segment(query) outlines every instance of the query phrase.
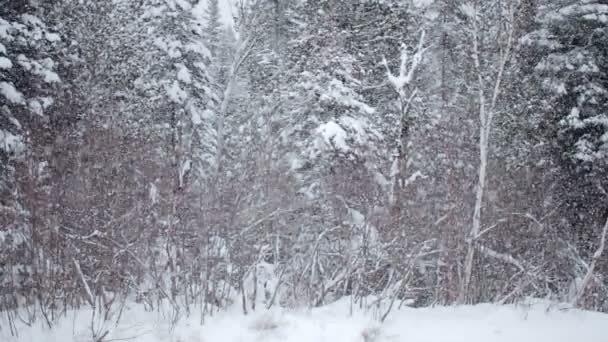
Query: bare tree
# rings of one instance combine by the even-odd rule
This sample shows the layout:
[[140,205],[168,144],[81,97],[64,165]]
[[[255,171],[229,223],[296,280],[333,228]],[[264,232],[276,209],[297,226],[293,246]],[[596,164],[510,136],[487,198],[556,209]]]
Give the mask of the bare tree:
[[[477,78],[477,96],[479,116],[479,157],[478,178],[475,193],[475,201],[472,225],[466,239],[467,251],[464,263],[464,272],[461,282],[459,301],[463,303],[469,300],[469,289],[471,281],[476,248],[481,235],[482,213],[486,183],[489,153],[493,120],[497,110],[497,104],[500,93],[506,67],[512,55],[514,35],[514,17],[515,5],[514,1],[508,1],[503,10],[501,21],[505,29],[504,38],[498,41],[505,41],[498,48],[498,61],[496,74],[491,77],[490,85],[486,81],[490,72],[487,68],[486,63],[482,64],[481,35],[480,23],[483,19],[478,7],[478,3],[467,3],[461,7],[469,22],[468,32],[472,49],[471,53]],[[491,90],[489,94],[485,91],[489,85]]]

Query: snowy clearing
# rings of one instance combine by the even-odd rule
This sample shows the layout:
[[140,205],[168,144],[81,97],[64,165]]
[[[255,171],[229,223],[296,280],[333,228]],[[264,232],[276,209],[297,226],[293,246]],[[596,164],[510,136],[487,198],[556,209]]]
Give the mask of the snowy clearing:
[[[393,312],[384,323],[377,322],[372,311],[364,312],[355,308],[351,316],[349,302],[345,300],[322,308],[310,310],[290,310],[282,309],[260,310],[245,317],[237,306],[209,318],[203,326],[199,325],[200,319],[193,317],[179,321],[172,330],[169,323],[170,319],[156,312],[144,312],[138,304],[126,310],[119,325],[106,324],[102,330],[109,330],[106,341],[125,340],[137,342],[185,342],[214,341],[237,342],[259,341],[304,342],[380,342],[384,341],[431,342],[474,342],[478,341],[507,342],[569,342],[573,341],[596,342],[608,342],[608,315],[604,314],[541,304],[500,306],[489,304],[456,307],[406,308]],[[0,340],[8,342],[50,342],[91,341],[90,312],[83,310],[64,319],[51,331],[41,325],[30,327],[21,327],[19,337],[11,337],[4,323],[0,334]]]

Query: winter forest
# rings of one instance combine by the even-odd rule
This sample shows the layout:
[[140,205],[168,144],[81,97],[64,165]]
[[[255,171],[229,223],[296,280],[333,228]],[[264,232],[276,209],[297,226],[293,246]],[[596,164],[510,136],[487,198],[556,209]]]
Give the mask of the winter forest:
[[[232,305],[245,315],[272,308],[322,307],[346,297],[354,307],[374,308],[381,322],[403,306],[418,308],[486,303],[510,305],[534,298],[569,304],[578,309],[608,312],[608,35],[608,0],[161,0],[0,0],[0,323],[0,329],[17,335],[19,322],[42,322],[49,327],[72,310],[87,307],[104,319],[119,320],[121,304],[134,303],[152,312],[162,307],[175,320],[197,313],[203,320]],[[93,331],[94,342],[105,341],[104,330]]]

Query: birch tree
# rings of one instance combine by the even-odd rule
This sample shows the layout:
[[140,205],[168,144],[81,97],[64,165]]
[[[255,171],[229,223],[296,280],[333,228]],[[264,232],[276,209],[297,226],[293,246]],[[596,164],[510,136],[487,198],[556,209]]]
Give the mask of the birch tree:
[[467,31],[470,41],[471,54],[477,78],[476,88],[479,119],[479,161],[477,183],[475,190],[475,201],[471,227],[466,239],[466,256],[464,262],[464,272],[462,277],[459,302],[464,303],[471,300],[469,295],[476,249],[482,234],[482,210],[484,202],[484,190],[485,190],[493,120],[498,110],[497,106],[502,87],[503,77],[512,53],[514,34],[514,11],[515,1],[508,1],[507,3],[498,5],[501,13],[500,24],[505,28],[502,36],[497,37],[498,51],[495,74],[491,73],[492,64],[484,60],[485,56],[481,48],[483,40],[481,28],[483,17],[477,2],[462,5],[461,10],[468,20]]
[[244,64],[249,58],[259,39],[253,25],[256,25],[256,18],[258,14],[255,7],[259,6],[260,1],[258,0],[250,7],[241,1],[240,14],[239,31],[235,49],[236,51],[226,76],[226,82],[217,114],[216,127],[217,136],[214,179],[218,179],[221,172],[225,146],[224,142],[226,131],[225,127],[226,119],[229,109],[229,105],[233,99],[235,88],[239,79],[241,69]]

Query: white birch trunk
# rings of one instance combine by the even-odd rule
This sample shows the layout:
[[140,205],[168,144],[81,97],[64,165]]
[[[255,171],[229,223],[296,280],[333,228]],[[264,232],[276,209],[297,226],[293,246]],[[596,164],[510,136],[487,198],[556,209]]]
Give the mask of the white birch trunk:
[[251,37],[243,41],[240,41],[236,56],[230,68],[228,76],[228,82],[224,90],[221,104],[217,116],[216,132],[217,136],[216,151],[215,179],[217,180],[221,171],[221,166],[223,157],[225,126],[225,119],[228,112],[228,106],[232,98],[238,77],[238,74],[242,65],[249,57],[257,40]]
[[87,300],[93,309],[94,312],[95,308],[95,297],[92,292],[81,269],[79,262],[74,258],[72,258],[72,260],[75,266],[77,272],[79,276],[86,294],[87,294]]
[[483,205],[484,193],[487,175],[488,155],[489,151],[492,122],[495,112],[496,103],[499,95],[503,76],[506,65],[511,56],[512,45],[514,29],[513,20],[514,9],[511,2],[508,9],[507,27],[508,35],[506,45],[501,49],[499,63],[499,68],[494,81],[494,85],[491,97],[490,105],[488,108],[486,97],[484,93],[484,71],[481,66],[481,52],[479,46],[480,32],[478,23],[479,17],[476,6],[469,6],[475,10],[470,14],[471,26],[471,37],[473,49],[472,58],[477,74],[480,128],[479,131],[479,159],[478,178],[475,195],[475,201],[473,217],[471,229],[466,239],[467,249],[464,266],[464,273],[461,284],[459,302],[464,303],[468,301],[469,289],[473,271],[473,267],[475,256],[475,243],[481,230],[481,213]]

